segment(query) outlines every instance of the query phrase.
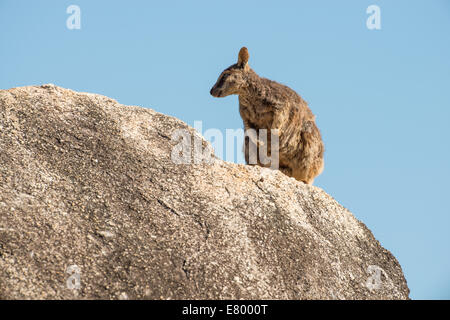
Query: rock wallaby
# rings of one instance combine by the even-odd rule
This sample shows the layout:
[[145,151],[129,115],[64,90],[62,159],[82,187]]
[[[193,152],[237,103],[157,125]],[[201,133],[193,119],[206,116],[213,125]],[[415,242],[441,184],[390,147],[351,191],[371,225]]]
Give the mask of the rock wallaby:
[[[312,184],[315,178],[323,171],[324,163],[323,159],[324,147],[320,132],[315,123],[315,117],[303,99],[293,90],[286,86],[271,80],[259,76],[248,66],[249,54],[247,48],[243,46],[239,53],[237,63],[230,66],[221,73],[217,81],[210,91],[211,95],[215,97],[223,97],[233,94],[239,95],[239,109],[244,125],[244,130],[254,129],[257,133],[261,129],[267,129],[267,139],[261,143],[261,135],[256,142],[250,139],[248,135],[245,136],[244,147],[245,161],[249,163],[249,143],[261,144],[267,143],[267,154],[270,154],[270,131],[278,128],[279,148],[278,152],[279,162],[279,170],[289,176],[308,184]],[[268,167],[265,163],[258,158],[256,163],[250,163]]]

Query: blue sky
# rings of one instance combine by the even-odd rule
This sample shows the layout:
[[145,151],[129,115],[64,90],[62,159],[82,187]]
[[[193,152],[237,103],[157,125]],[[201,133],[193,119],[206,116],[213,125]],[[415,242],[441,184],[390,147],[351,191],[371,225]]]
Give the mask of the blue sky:
[[[238,50],[245,45],[250,51],[250,66],[260,75],[286,84],[298,92],[307,101],[315,114],[325,142],[325,171],[314,183],[329,193],[369,227],[381,244],[395,255],[403,268],[413,299],[450,299],[450,215],[449,202],[450,160],[450,0],[416,1],[412,0],[282,1],[112,1],[60,0],[46,1],[0,0],[0,89],[50,83],[75,90],[103,94],[129,105],[138,105],[180,118],[192,126],[197,119],[203,121],[203,128],[233,129],[242,128],[236,96],[216,100],[209,95],[209,90],[222,70],[236,61]],[[73,3],[81,8],[81,30],[68,30],[66,8]],[[381,30],[368,30],[366,8],[373,3],[381,8]]]

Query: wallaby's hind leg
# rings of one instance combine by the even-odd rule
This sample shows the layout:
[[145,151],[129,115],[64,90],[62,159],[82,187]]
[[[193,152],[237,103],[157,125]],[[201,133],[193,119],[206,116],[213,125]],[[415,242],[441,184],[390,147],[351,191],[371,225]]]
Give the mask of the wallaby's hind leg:
[[291,168],[285,167],[280,167],[279,170],[286,175],[290,177],[292,177],[299,181],[300,181],[306,184],[312,185],[312,184],[314,180],[314,176],[312,177],[308,177],[304,175],[300,175],[300,176],[293,174],[293,170]]
[[290,177],[294,176],[292,174],[292,169],[288,167],[279,167],[279,171],[280,171],[284,174]]
[[280,167],[279,170],[284,174],[290,177],[292,177],[299,181],[300,181],[306,184],[312,184],[314,180],[314,176],[311,178],[306,177],[303,175],[300,176],[296,175],[292,169],[288,167]]
[[312,185],[315,176],[313,175],[311,176],[306,170],[300,171],[298,170],[292,175],[296,180],[301,181],[306,184]]
[[299,180],[311,185],[316,177],[323,171],[324,165],[323,157],[324,149],[319,130],[312,121],[309,121],[304,124],[302,133],[301,134],[301,151],[297,161],[294,166],[294,177]]
[[324,167],[323,163],[323,159],[319,158],[316,158],[315,160],[310,163],[310,167],[307,168],[309,169],[297,170],[293,175],[297,180],[302,181],[307,184],[312,185],[316,177],[322,172]]

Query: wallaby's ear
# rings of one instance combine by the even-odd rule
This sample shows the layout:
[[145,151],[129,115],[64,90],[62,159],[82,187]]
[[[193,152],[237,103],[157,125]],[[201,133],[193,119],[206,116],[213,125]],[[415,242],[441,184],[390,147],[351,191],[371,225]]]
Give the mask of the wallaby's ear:
[[242,47],[239,52],[237,65],[240,67],[246,67],[249,59],[249,55],[248,51],[246,47]]

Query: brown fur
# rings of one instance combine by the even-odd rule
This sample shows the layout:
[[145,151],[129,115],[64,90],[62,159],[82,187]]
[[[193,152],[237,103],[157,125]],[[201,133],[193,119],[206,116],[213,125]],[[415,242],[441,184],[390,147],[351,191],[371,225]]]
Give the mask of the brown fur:
[[[323,171],[323,158],[324,148],[320,133],[315,123],[315,117],[303,99],[294,91],[288,87],[271,80],[260,77],[248,66],[249,52],[244,46],[240,51],[238,57],[238,63],[231,66],[223,71],[210,92],[213,97],[223,97],[233,94],[239,95],[240,114],[243,120],[245,130],[252,128],[256,130],[263,129],[268,129],[267,148],[270,156],[270,129],[279,129],[279,170],[289,176],[311,185],[315,177]],[[261,144],[260,140],[253,143],[247,136],[244,145],[245,161],[249,163],[249,143]],[[267,166],[261,164],[258,158],[258,165]]]

